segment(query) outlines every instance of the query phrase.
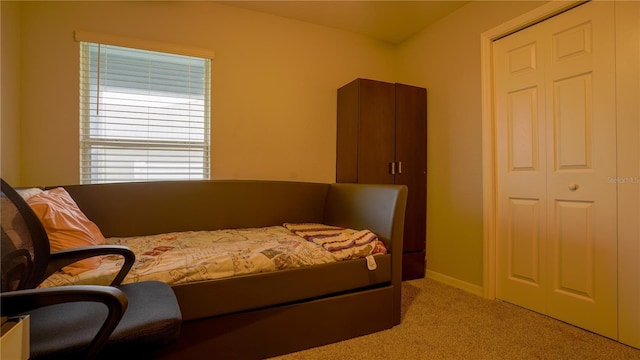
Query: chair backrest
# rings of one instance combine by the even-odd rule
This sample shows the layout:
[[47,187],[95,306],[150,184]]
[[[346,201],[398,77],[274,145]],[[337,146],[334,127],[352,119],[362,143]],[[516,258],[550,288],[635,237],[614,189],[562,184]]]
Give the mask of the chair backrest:
[[0,262],[1,272],[1,286],[2,292],[34,288],[41,282],[48,263],[50,252],[48,236],[42,224],[25,200],[9,185],[1,178],[0,210],[1,214],[1,258]]

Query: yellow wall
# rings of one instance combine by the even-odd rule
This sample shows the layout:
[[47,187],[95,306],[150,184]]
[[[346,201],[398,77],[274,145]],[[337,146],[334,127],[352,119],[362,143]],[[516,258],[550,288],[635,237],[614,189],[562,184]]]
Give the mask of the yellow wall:
[[[346,32],[208,2],[22,2],[18,5],[2,0],[2,166],[0,174],[20,186],[78,183],[78,45],[73,39],[73,32],[78,29],[89,31],[209,49],[217,53],[213,62],[212,142],[213,146],[212,173],[216,179],[273,179],[330,182],[335,180],[335,140],[336,88],[358,77],[425,86],[428,90],[428,270],[477,286],[482,286],[482,212],[480,66],[480,33],[540,5],[533,2],[472,2],[397,47]],[[5,25],[12,27],[12,33],[5,32]]]
[[[6,53],[3,30],[3,74],[18,72],[21,89],[21,106],[3,118],[3,128],[19,120],[21,139],[19,144],[2,143],[3,160],[21,158],[21,176],[16,180],[21,186],[78,183],[79,163],[78,139],[79,105],[78,75],[79,49],[73,37],[75,29],[213,50],[216,55],[212,65],[212,173],[214,178],[295,180],[330,182],[335,180],[335,140],[336,88],[359,76],[394,81],[395,55],[393,46],[351,33],[208,2],[58,2],[51,2],[20,2],[20,20],[10,14],[12,22],[19,20],[20,31],[8,37],[21,44],[21,54]],[[3,161],[2,174],[16,171],[12,163]],[[4,95],[2,101],[14,104],[17,100]],[[5,58],[11,66],[21,68],[4,70]]]
[[20,9],[18,5],[13,3],[0,2],[0,42],[1,46],[0,53],[1,57],[0,64],[0,176],[11,184],[20,183],[20,159],[19,155],[20,141],[19,123],[20,115],[20,103],[19,99],[20,85],[20,43],[19,38],[14,35],[19,33],[19,23]]
[[539,6],[545,2],[472,2],[426,29],[401,45],[398,50],[399,81],[427,87],[428,113],[427,258],[427,269],[429,273],[450,277],[479,290],[483,283],[483,236],[482,142],[480,40],[481,33]]

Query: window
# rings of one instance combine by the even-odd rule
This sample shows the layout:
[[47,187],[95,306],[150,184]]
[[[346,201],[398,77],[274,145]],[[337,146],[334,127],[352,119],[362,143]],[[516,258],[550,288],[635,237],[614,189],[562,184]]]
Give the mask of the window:
[[80,183],[96,183],[138,181],[210,179],[210,59],[202,58],[80,41]]

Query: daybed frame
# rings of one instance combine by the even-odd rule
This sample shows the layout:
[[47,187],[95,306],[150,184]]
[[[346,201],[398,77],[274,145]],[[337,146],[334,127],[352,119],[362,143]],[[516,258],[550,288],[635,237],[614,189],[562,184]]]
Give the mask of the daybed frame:
[[83,212],[98,225],[105,237],[146,235],[179,231],[259,227],[281,225],[285,222],[313,222],[374,231],[388,247],[391,254],[376,256],[377,270],[368,270],[364,259],[343,261],[338,263],[184,284],[173,286],[180,305],[184,320],[179,341],[155,354],[161,359],[197,359],[206,354],[208,358],[235,359],[261,359],[334,342],[390,328],[400,323],[402,238],[407,191],[406,186],[263,181],[178,181],[174,182],[128,183],[65,186]]

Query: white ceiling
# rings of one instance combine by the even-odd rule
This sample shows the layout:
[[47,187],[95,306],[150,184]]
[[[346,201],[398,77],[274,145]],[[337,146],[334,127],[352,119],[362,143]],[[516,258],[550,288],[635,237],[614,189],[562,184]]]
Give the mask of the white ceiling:
[[295,1],[255,1],[233,0],[235,1],[220,1],[227,5],[256,11],[345,30],[369,36],[384,41],[396,44],[401,42],[419,31],[469,2],[460,0],[380,1],[376,0],[334,1],[299,0]]

